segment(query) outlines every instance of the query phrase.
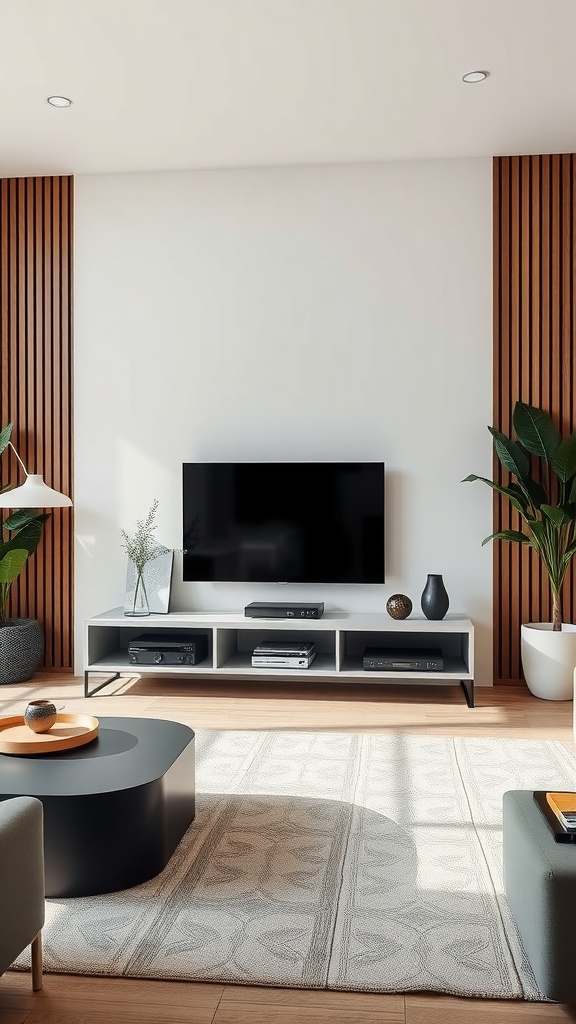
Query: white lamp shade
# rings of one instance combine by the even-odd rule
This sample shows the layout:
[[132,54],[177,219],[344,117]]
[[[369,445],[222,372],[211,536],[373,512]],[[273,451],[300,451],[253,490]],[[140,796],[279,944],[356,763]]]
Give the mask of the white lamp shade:
[[0,494],[0,508],[10,509],[29,508],[46,508],[67,507],[72,505],[71,499],[62,493],[47,486],[44,482],[42,475],[38,474],[29,474],[22,485],[11,489]]

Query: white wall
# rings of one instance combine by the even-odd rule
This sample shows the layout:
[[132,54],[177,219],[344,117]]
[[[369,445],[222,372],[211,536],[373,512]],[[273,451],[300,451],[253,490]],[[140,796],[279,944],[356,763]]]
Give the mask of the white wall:
[[483,485],[459,483],[470,472],[490,475],[491,369],[491,163],[490,159],[316,168],[191,172],[76,177],[75,261],[75,475],[77,671],[82,669],[82,635],[84,618],[123,603],[126,557],[120,546],[120,527],[131,529],[157,496],[160,500],[157,539],[170,546],[181,546],[181,465],[183,461],[383,460],[386,464],[386,515],[387,583],[381,587],[182,584],[180,558],[176,562],[172,609],[240,610],[253,599],[324,600],[328,608],[383,611],[390,593],[409,593],[417,612],[427,573],[442,572],[454,611],[465,611],[477,625],[477,681],[491,683],[492,552],[480,544],[491,528],[491,493]]

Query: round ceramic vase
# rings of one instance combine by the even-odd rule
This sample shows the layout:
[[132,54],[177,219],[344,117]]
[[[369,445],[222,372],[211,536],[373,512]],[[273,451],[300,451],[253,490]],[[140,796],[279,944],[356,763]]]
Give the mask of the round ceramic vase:
[[29,702],[24,712],[24,719],[25,723],[33,732],[38,733],[47,732],[54,725],[57,715],[57,711],[56,707],[52,701],[45,699],[40,699]]

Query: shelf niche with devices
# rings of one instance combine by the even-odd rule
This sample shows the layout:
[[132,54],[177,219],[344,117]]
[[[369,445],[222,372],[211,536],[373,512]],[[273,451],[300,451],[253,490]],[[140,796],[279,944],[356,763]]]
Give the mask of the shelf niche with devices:
[[[85,626],[85,696],[90,697],[122,674],[151,674],[160,678],[170,676],[278,679],[366,683],[378,685],[389,683],[424,683],[437,686],[460,683],[469,707],[474,707],[474,626],[466,615],[450,614],[438,622],[416,615],[400,622],[378,612],[363,613],[328,611],[319,619],[269,619],[248,617],[240,613],[177,612],[151,615],[137,619],[125,616],[121,607],[88,619]],[[260,644],[268,645],[279,641],[290,643],[313,641],[315,656],[309,667],[252,665],[253,651]],[[366,668],[366,649],[374,649],[385,656],[388,651],[394,659],[390,669]],[[156,646],[148,647],[141,659],[130,654],[142,636],[153,636]],[[399,668],[396,661],[398,649],[404,653],[403,663],[416,667]],[[441,660],[442,669],[427,666],[438,664],[437,657]],[[178,645],[191,648],[188,652],[176,649]]]

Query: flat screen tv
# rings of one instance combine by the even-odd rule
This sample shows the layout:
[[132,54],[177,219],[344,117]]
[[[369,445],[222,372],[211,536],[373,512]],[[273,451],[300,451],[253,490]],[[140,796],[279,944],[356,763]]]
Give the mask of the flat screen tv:
[[183,575],[184,581],[379,584],[385,581],[384,534],[384,463],[299,462],[295,463],[187,463],[183,465]]

